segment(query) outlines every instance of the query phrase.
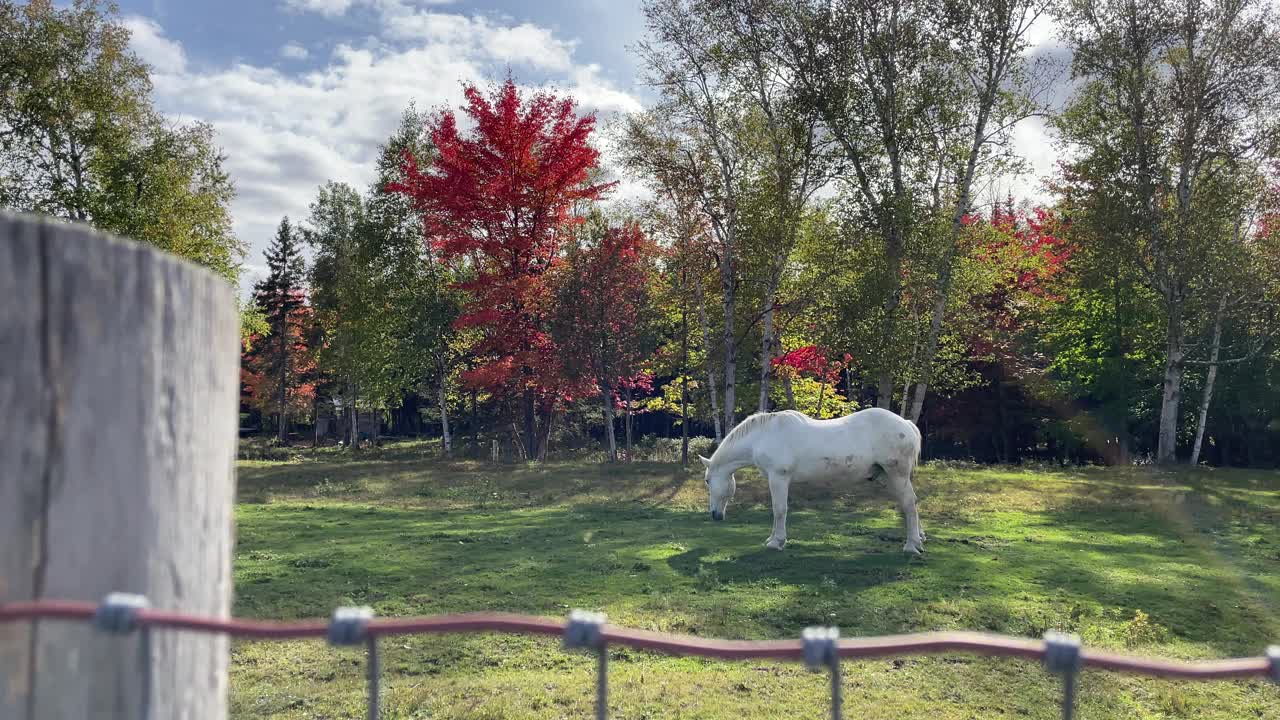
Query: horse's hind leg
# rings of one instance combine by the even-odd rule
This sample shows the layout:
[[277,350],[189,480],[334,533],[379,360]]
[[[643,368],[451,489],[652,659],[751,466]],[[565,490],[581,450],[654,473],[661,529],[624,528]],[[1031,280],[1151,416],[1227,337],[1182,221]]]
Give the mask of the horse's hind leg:
[[887,472],[890,487],[896,498],[906,526],[907,538],[903,548],[904,552],[918,554],[923,551],[924,535],[920,524],[917,507],[917,499],[910,480],[911,473],[909,467],[895,471]]
[[[926,541],[926,534],[919,520],[917,512],[916,517],[916,528],[919,539],[922,544]],[[914,474],[914,464],[907,476],[907,484],[913,498],[915,497],[912,481]],[[915,502],[913,499],[913,513],[915,510]]]
[[766,543],[766,547],[777,550],[782,550],[786,542],[786,518],[788,506],[789,476],[777,472],[769,474],[768,481],[771,497],[773,513],[773,530]]

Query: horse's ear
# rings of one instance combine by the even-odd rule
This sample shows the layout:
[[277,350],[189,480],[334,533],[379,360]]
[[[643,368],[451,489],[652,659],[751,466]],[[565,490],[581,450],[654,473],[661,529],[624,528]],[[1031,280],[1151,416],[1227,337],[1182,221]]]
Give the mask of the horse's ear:
[[709,468],[711,466],[711,462],[708,458],[698,455],[699,459],[704,465],[704,466]]

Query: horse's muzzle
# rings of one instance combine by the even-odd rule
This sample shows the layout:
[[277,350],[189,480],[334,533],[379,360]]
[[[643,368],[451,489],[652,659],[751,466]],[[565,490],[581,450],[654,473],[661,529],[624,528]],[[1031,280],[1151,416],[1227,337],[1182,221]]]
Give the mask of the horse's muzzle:
[[721,511],[713,510],[711,512],[711,516],[714,521],[721,521],[724,519],[724,515]]

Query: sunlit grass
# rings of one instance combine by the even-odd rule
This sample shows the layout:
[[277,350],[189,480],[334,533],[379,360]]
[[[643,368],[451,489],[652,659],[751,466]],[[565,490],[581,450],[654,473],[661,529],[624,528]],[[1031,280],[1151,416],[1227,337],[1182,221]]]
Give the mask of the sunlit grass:
[[[892,505],[861,487],[793,487],[788,549],[780,554],[763,548],[770,526],[767,490],[760,479],[744,472],[727,522],[708,521],[701,474],[661,464],[618,466],[566,463],[524,467],[434,461],[427,445],[405,444],[350,460],[335,453],[304,454],[291,462],[241,462],[235,614],[271,618],[326,617],[335,605],[370,604],[381,616],[495,610],[562,616],[573,606],[603,610],[614,622],[632,627],[737,639],[795,637],[806,624],[836,624],[846,636],[942,629],[969,629],[1037,637],[1050,628],[1078,632],[1092,645],[1186,659],[1256,654],[1280,637],[1280,474],[1213,471],[1166,473],[1144,470],[1033,470],[932,465],[923,469],[916,483],[929,541],[924,559],[901,554],[902,532]],[[386,717],[542,718],[591,716],[591,659],[563,652],[554,640],[495,635],[391,638],[383,642]],[[729,718],[821,717],[826,706],[824,679],[793,665],[666,658],[618,648],[610,656],[613,718]],[[1056,717],[1057,684],[1031,663],[947,655],[849,664],[845,667],[846,716],[872,718]],[[278,643],[235,643],[232,684],[234,717],[363,717],[363,654],[314,642]],[[1082,718],[1280,718],[1280,689],[1264,681],[1190,685],[1089,671],[1082,677]]]

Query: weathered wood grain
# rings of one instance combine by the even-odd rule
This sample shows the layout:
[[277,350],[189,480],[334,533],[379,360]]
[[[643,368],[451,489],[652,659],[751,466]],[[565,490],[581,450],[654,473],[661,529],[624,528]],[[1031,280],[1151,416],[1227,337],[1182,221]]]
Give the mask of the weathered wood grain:
[[[227,616],[230,610],[235,450],[238,422],[238,319],[231,287],[208,271],[150,248],[62,222],[0,214],[0,602],[53,598],[97,601],[111,591],[141,593],[156,607]],[[35,627],[0,627],[0,718],[137,718],[141,659],[136,636],[108,637],[82,624],[44,622]],[[226,638],[158,631],[153,634],[153,718],[225,718],[228,648]]]

